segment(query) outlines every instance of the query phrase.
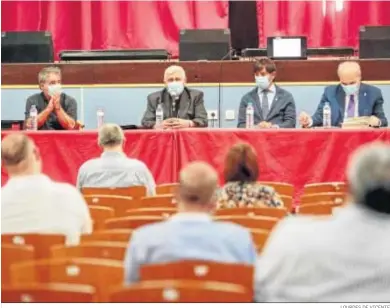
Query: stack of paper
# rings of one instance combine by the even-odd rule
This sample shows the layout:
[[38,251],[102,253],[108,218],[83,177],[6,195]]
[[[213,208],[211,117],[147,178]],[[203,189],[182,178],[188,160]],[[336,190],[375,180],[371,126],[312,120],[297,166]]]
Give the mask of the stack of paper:
[[342,125],[342,128],[351,129],[356,129],[369,128],[369,117],[356,117],[354,118],[349,118],[345,119]]

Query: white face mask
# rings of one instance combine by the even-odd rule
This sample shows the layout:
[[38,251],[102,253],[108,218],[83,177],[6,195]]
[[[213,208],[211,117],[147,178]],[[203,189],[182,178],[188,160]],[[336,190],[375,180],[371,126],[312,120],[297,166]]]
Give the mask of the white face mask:
[[184,89],[184,83],[181,81],[174,81],[172,82],[168,82],[167,86],[168,90],[168,93],[172,96],[180,96]]
[[61,94],[61,84],[56,84],[52,85],[49,85],[48,88],[48,94],[51,96],[57,95]]
[[268,89],[269,85],[270,85],[270,81],[268,76],[255,76],[256,85],[261,89],[263,90]]

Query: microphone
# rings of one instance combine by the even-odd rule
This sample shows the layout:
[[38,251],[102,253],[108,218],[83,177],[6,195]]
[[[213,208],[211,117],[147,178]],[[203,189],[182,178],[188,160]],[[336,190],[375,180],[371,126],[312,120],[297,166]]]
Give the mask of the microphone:
[[172,115],[173,117],[176,110],[176,102],[178,101],[179,97],[176,92],[172,91],[169,92],[169,93],[172,99]]
[[219,75],[218,90],[218,125],[220,129],[221,127],[221,87],[222,75],[222,71],[223,65],[222,67],[223,60],[224,60],[229,57],[231,57],[232,52],[236,50],[232,48],[230,48],[227,54],[222,57],[220,61]]

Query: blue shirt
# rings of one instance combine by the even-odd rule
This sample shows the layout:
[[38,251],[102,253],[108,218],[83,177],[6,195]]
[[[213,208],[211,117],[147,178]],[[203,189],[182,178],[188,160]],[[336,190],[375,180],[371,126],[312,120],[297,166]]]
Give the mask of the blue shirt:
[[208,214],[180,213],[165,221],[153,224],[147,225],[136,230],[133,234],[128,247],[124,261],[125,273],[125,283],[131,283],[139,281],[139,270],[142,265],[170,262],[186,259],[195,259],[219,262],[247,264],[254,265],[256,258],[256,250],[249,230],[234,223],[213,221]]

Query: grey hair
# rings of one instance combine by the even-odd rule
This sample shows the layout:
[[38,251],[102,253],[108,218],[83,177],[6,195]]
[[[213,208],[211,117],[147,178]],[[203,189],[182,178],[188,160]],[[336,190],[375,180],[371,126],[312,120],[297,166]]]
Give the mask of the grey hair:
[[358,202],[364,199],[364,197],[369,190],[376,187],[381,186],[389,185],[390,181],[390,145],[382,142],[375,142],[370,144],[360,147],[352,156],[349,162],[347,170],[347,176],[350,187],[350,191],[354,199]]
[[359,63],[355,61],[347,61],[340,63],[338,67],[337,73],[340,77],[340,73],[346,70],[351,70],[355,72],[360,76],[361,76],[361,69]]
[[169,74],[170,75],[173,73],[177,72],[181,75],[183,79],[186,79],[186,74],[184,69],[180,66],[176,65],[172,65],[172,66],[167,67],[164,73],[164,82],[167,78]]
[[38,79],[39,83],[43,83],[45,82],[48,75],[51,74],[57,74],[61,76],[61,70],[59,67],[55,67],[51,66],[52,67],[46,67],[41,70],[38,75]]
[[99,130],[98,137],[98,144],[103,147],[110,146],[115,146],[120,145],[123,143],[124,139],[124,135],[123,131],[119,125],[107,123],[102,126]]

